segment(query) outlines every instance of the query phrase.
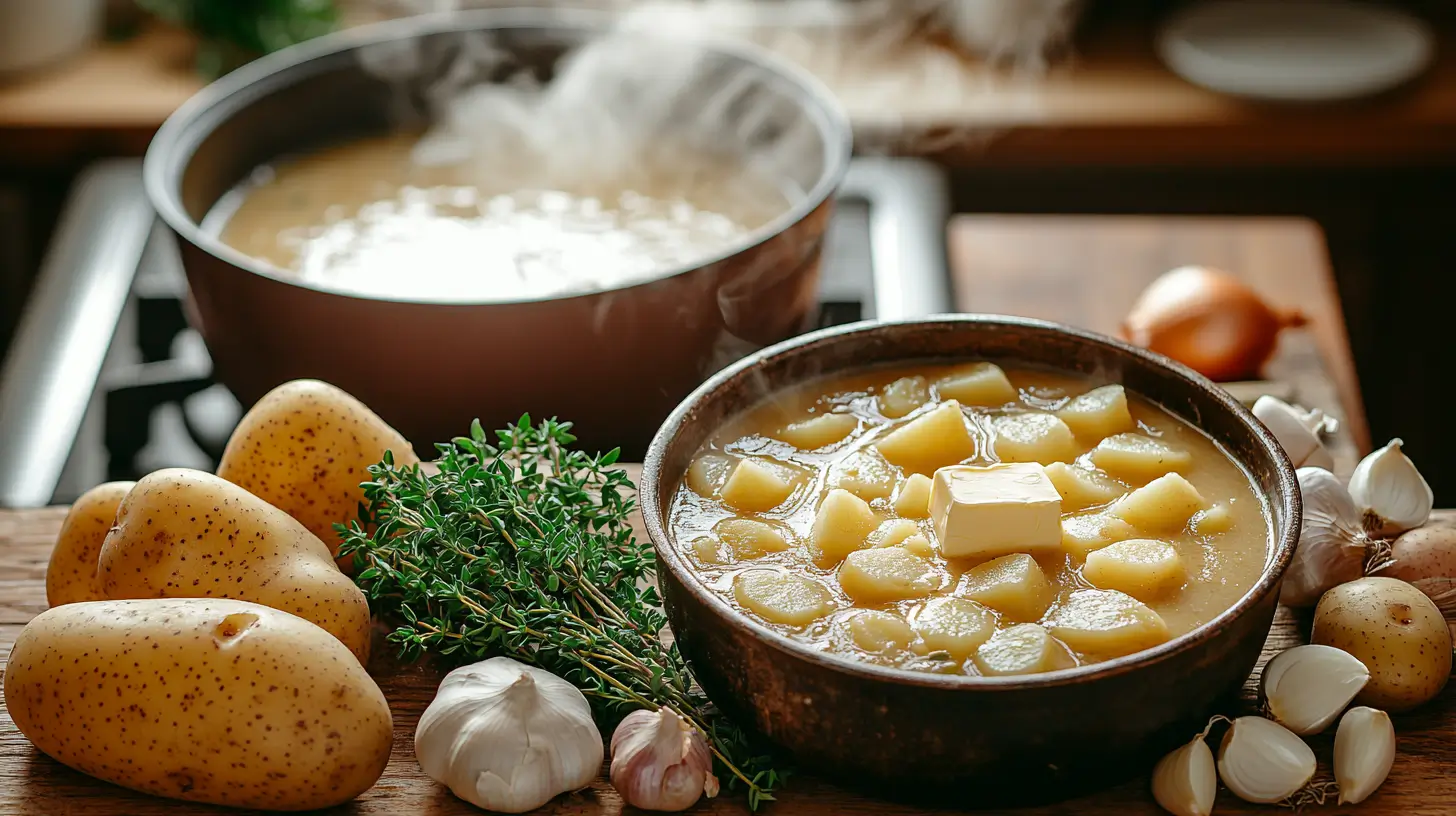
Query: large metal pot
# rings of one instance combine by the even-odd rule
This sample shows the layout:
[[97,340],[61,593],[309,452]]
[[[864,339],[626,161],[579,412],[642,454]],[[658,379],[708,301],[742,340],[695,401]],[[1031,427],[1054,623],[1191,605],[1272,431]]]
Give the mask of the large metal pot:
[[[807,160],[785,171],[806,195],[731,251],[637,285],[577,296],[509,302],[420,302],[346,294],[301,282],[223,244],[198,224],[218,200],[256,167],[281,156],[388,130],[405,116],[424,117],[427,89],[454,65],[466,42],[488,41],[511,55],[514,68],[548,78],[562,56],[608,29],[607,17],[515,8],[409,18],[343,32],[287,49],[243,67],[201,91],[162,125],[147,154],[144,173],[148,194],[161,218],[178,236],[192,298],[192,316],[214,358],[217,375],[246,405],[280,382],[299,377],[323,378],[358,396],[423,449],[466,431],[472,418],[499,427],[526,412],[574,420],[583,446],[641,454],[662,418],[705,377],[748,352],[805,330],[813,311],[820,253],[836,187],[848,166],[850,127],[828,92],[810,76],[746,45],[703,42],[704,54],[717,70],[740,72],[743,91],[773,113],[743,135],[747,147],[784,138],[805,139]],[[380,54],[412,66],[407,76],[380,77]],[[471,81],[503,81],[507,73],[498,64]]]

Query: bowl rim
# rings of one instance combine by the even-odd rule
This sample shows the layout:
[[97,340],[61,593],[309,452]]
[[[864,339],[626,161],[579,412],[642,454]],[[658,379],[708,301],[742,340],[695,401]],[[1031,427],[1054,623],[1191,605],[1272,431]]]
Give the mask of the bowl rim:
[[[153,136],[143,160],[143,185],[156,214],[176,235],[228,265],[284,285],[348,299],[416,305],[452,307],[505,306],[586,298],[649,286],[710,267],[765,245],[806,219],[832,196],[842,183],[852,158],[853,130],[847,113],[829,86],[805,68],[755,43],[714,33],[696,32],[655,33],[637,28],[616,28],[619,17],[609,10],[536,7],[510,7],[427,13],[356,26],[317,37],[257,58],[203,87],[168,116]],[[824,167],[814,185],[773,219],[722,250],[686,264],[664,267],[661,273],[619,286],[553,295],[504,299],[472,298],[453,299],[411,298],[345,290],[300,279],[225,244],[188,214],[181,201],[181,181],[202,142],[224,122],[287,84],[291,76],[305,77],[323,61],[363,47],[441,34],[499,31],[525,28],[556,29],[569,33],[604,34],[619,30],[632,36],[691,41],[710,51],[766,69],[775,79],[791,87],[806,117],[814,124],[824,150]]]
[[[1098,333],[1050,321],[997,314],[946,314],[890,321],[871,320],[822,329],[767,347],[719,371],[686,397],[660,427],[645,456],[638,495],[645,526],[661,566],[698,601],[717,611],[726,625],[790,657],[813,663],[817,667],[862,679],[944,690],[975,689],[1010,691],[1063,686],[1126,674],[1170,659],[1207,642],[1278,589],[1294,552],[1302,522],[1302,507],[1295,468],[1275,438],[1247,407],[1212,381],[1170,358]],[[1102,662],[1030,675],[996,677],[937,674],[877,665],[815,650],[774,630],[732,606],[706,586],[677,549],[671,546],[659,497],[663,462],[668,448],[698,403],[739,375],[769,359],[809,347],[832,345],[851,337],[907,326],[948,329],[969,325],[1009,329],[1029,329],[1059,333],[1136,358],[1208,394],[1246,427],[1275,462],[1278,488],[1269,498],[1270,511],[1282,509],[1289,523],[1282,535],[1271,519],[1271,548],[1259,578],[1236,602],[1205,623],[1158,646]]]

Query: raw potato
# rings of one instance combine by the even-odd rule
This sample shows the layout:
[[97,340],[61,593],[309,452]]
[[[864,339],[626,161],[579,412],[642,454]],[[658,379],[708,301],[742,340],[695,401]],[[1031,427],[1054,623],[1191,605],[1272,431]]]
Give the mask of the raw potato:
[[969,570],[963,574],[956,594],[988,606],[1016,620],[1035,621],[1041,617],[1055,597],[1055,590],[1036,561],[1028,554],[1013,554],[994,559]]
[[789,425],[775,434],[775,438],[788,443],[801,450],[817,450],[841,441],[857,429],[859,422],[853,415],[842,413],[831,413],[818,416]]
[[1089,439],[1101,439],[1108,436],[1132,430],[1134,423],[1129,411],[1123,386],[1114,384],[1093,389],[1073,399],[1057,414],[1077,436]]
[[1002,463],[1026,463],[1033,462],[1045,465],[1055,462],[1069,462],[1078,455],[1075,438],[1065,422],[1053,415],[1033,412],[996,417],[992,422],[996,437],[992,447]]
[[876,604],[929,596],[940,584],[940,578],[932,564],[900,547],[889,547],[856,551],[848,554],[838,572],[838,579],[844,592],[859,603]]
[[929,476],[919,473],[913,473],[903,482],[893,504],[895,512],[905,518],[919,519],[928,517],[932,488],[932,482]]
[[875,445],[890,463],[903,467],[909,472],[929,475],[940,467],[957,464],[976,455],[976,446],[959,403],[953,400],[946,402],[887,435]]
[[806,625],[830,613],[834,607],[829,593],[821,584],[809,579],[774,570],[753,568],[736,576],[733,584],[735,598],[745,608],[770,622],[798,627]]
[[697,494],[705,498],[717,498],[724,484],[736,464],[733,458],[721,453],[706,453],[699,457],[690,465],[686,478],[687,486]]
[[1054,462],[1046,466],[1046,473],[1062,497],[1062,508],[1065,513],[1108,503],[1127,493],[1130,488],[1100,472],[1060,462]]
[[997,632],[976,650],[974,661],[981,673],[988,676],[1020,675],[1045,672],[1075,666],[1075,660],[1065,647],[1054,639],[1046,629],[1034,623],[1027,623],[1013,626]]
[[1065,517],[1062,521],[1062,543],[1064,551],[1077,558],[1085,558],[1091,552],[1119,541],[1135,536],[1138,532],[1129,523],[1107,512],[1103,511],[1077,516]]
[[245,808],[308,810],[342,804],[370,788],[381,775],[390,756],[393,733],[390,711],[382,692],[353,656],[329,633],[294,615],[252,603],[214,598],[105,601],[71,604],[46,611],[34,619],[18,636],[3,677],[6,708],[22,733],[42,752],[83,773],[147,794]]
[[953,660],[964,661],[995,633],[997,618],[993,611],[974,601],[952,597],[942,597],[929,600],[917,610],[912,619],[912,626],[923,642],[927,651],[945,651]]
[[108,482],[91,489],[80,496],[67,513],[46,571],[46,594],[48,606],[55,607],[70,603],[104,599],[98,575],[98,558],[107,534],[115,522],[118,506],[135,482]]
[[1153,610],[1134,598],[1121,592],[1095,589],[1074,591],[1049,617],[1048,627],[1053,635],[1077,651],[1111,658],[1128,654],[1158,645],[1169,639],[1170,633],[1163,619]]
[[980,406],[998,406],[1017,401],[1018,393],[1000,367],[990,363],[973,363],[942,379],[937,384],[937,391],[942,398],[956,400],[962,404]]
[[1206,502],[1193,485],[1177,473],[1169,473],[1132,492],[1112,505],[1109,512],[1138,528],[1150,531],[1169,531],[1183,528],[1194,514],[1206,506]]
[[1221,504],[1216,504],[1208,508],[1200,511],[1190,519],[1190,529],[1195,535],[1202,536],[1218,535],[1227,532],[1232,529],[1234,522],[1233,516],[1227,505]]
[[834,466],[829,479],[830,486],[845,489],[867,501],[889,498],[894,491],[898,478],[898,473],[878,452],[871,449],[855,453]]
[[812,529],[811,542],[815,561],[822,567],[829,568],[837,564],[849,553],[869,546],[869,537],[880,523],[879,519],[864,500],[844,490],[834,489],[829,491],[817,511]]
[[1425,525],[1401,534],[1392,544],[1392,564],[1379,572],[1382,576],[1407,581],[1435,600],[1439,608],[1456,620],[1456,511],[1435,510]]
[[1192,465],[1192,456],[1186,451],[1175,449],[1160,440],[1136,433],[1122,433],[1105,438],[1091,451],[1091,461],[1100,469],[1112,476],[1134,484],[1143,484],[1166,473],[1184,471]]
[[773,509],[785,501],[793,492],[796,486],[795,481],[781,469],[756,459],[741,459],[719,492],[723,501],[736,509],[747,512],[765,512]]
[[1148,601],[1164,595],[1182,586],[1186,579],[1186,571],[1174,547],[1169,543],[1153,539],[1131,539],[1112,544],[1087,554],[1082,576],[1095,587],[1123,592],[1139,600]]
[[894,651],[903,651],[909,647],[915,636],[913,631],[903,618],[893,613],[881,611],[863,611],[855,614],[850,620],[848,626],[852,639],[858,648],[871,653],[884,653]]
[[735,560],[758,558],[770,553],[781,552],[789,548],[789,543],[782,531],[770,524],[752,519],[731,518],[723,520],[714,526],[713,531],[720,542],[724,545]]
[[[340,540],[332,525],[356,520],[364,495],[360,483],[371,480],[366,468],[380,462],[389,451],[397,468],[420,464],[409,442],[360,401],[332,385],[314,380],[297,380],[279,386],[264,396],[243,416],[228,442],[216,473],[297,519],[337,555]],[[352,573],[352,559],[341,559],[340,566]]]
[[898,418],[906,416],[929,401],[929,388],[925,378],[918,376],[899,379],[889,384],[880,395],[878,401],[880,413],[889,418]]
[[919,533],[919,528],[915,522],[905,519],[892,519],[885,522],[869,536],[868,542],[870,547],[888,547],[901,545],[906,539]]
[[301,616],[334,635],[364,664],[370,647],[370,617],[366,596],[337,566],[327,546],[294,518],[234,484],[202,471],[164,468],[143,478],[131,489],[118,507],[116,523],[100,552],[98,578],[107,599],[211,597],[250,601]]
[[1359,659],[1370,671],[1370,680],[1355,698],[1353,703],[1396,712],[1409,710],[1437,696],[1446,685],[1452,670],[1452,635],[1434,602],[1413,585],[1388,577],[1366,577],[1331,588],[1321,598],[1315,610],[1310,641],[1342,649]]

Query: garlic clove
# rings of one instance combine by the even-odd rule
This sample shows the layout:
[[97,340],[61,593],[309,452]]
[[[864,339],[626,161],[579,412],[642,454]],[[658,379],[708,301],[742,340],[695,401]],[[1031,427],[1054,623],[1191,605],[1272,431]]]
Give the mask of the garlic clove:
[[1275,437],[1296,468],[1306,466],[1333,469],[1333,458],[1325,447],[1319,435],[1325,421],[1323,413],[1318,411],[1309,412],[1291,405],[1273,396],[1265,395],[1257,399],[1251,411]]
[[705,792],[710,798],[717,795],[720,783],[712,773],[712,756],[705,739],[697,729],[674,711],[664,708],[655,711],[639,710],[627,716],[612,735],[610,777],[614,786],[627,804],[640,809],[660,811],[680,811],[692,807]]
[[1362,662],[1345,651],[1329,646],[1310,644],[1287,649],[1270,660],[1263,670],[1261,681],[1261,694],[1268,712],[1274,719],[1297,735],[1309,735],[1321,732],[1333,722],[1370,679],[1370,672]]
[[1217,774],[1213,755],[1206,743],[1204,734],[1200,734],[1191,741],[1163,757],[1154,768],[1152,783],[1153,794],[1159,805],[1176,816],[1209,816],[1213,808],[1217,786]]
[[1219,775],[1226,786],[1237,796],[1252,803],[1272,803],[1282,801],[1305,787],[1316,772],[1315,755],[1299,736],[1273,721],[1257,716],[1244,716],[1233,721],[1221,742],[1217,764]]
[[1403,441],[1397,437],[1382,448],[1366,456],[1357,466],[1350,479],[1349,492],[1362,512],[1365,526],[1371,535],[1390,536],[1421,526],[1428,520],[1434,505],[1434,496],[1431,488],[1414,464],[1402,451]]
[[1387,712],[1362,706],[1350,709],[1341,719],[1337,729],[1334,747],[1334,772],[1339,791],[1339,804],[1358,803],[1369,797],[1387,778],[1395,757],[1396,741],[1393,725]]
[[1357,579],[1363,575],[1369,540],[1362,529],[1360,512],[1345,486],[1328,470],[1305,466],[1297,471],[1304,511],[1298,546],[1283,579],[1280,602],[1290,607],[1303,607],[1315,605],[1323,593],[1334,586]]

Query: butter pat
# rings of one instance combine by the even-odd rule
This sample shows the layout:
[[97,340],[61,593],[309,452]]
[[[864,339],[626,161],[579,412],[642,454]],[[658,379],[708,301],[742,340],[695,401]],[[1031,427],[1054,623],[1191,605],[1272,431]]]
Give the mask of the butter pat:
[[942,468],[934,473],[931,501],[931,516],[942,555],[949,558],[990,557],[1043,550],[1058,550],[1061,545],[1061,497],[1042,465],[1033,462],[984,466],[958,466]]

